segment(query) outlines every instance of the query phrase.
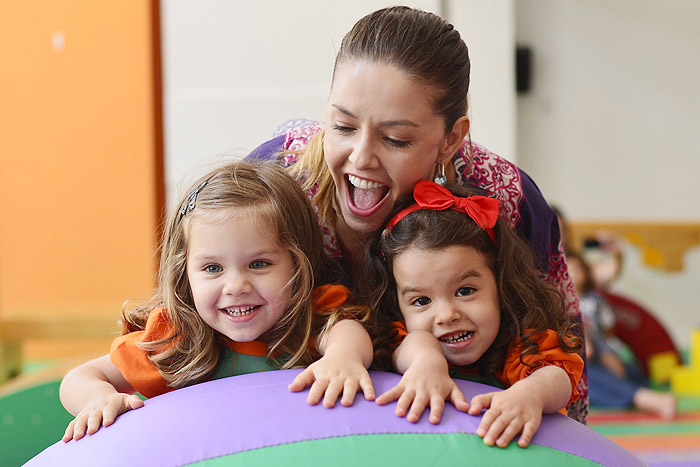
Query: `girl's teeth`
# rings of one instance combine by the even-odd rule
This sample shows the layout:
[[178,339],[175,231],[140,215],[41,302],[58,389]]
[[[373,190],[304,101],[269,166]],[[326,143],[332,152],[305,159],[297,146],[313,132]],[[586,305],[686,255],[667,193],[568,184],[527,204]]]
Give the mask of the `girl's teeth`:
[[350,182],[354,187],[362,189],[373,189],[382,187],[383,185],[377,182],[371,181],[364,179],[351,175],[349,175],[348,178]]
[[461,342],[467,340],[472,337],[473,333],[474,332],[466,332],[453,337],[441,338],[442,341],[448,343],[456,343]]
[[245,307],[239,308],[238,307],[232,308],[226,308],[222,310],[226,312],[226,313],[232,316],[243,316],[249,314],[254,310],[255,306],[247,306],[249,307]]

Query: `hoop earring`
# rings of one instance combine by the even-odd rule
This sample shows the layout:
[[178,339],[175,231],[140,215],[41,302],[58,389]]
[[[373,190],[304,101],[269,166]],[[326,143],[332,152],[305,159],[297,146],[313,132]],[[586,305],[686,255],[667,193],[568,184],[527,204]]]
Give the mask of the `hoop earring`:
[[439,185],[444,186],[446,182],[445,170],[445,166],[443,162],[438,165],[438,171],[435,176],[434,181],[435,183]]

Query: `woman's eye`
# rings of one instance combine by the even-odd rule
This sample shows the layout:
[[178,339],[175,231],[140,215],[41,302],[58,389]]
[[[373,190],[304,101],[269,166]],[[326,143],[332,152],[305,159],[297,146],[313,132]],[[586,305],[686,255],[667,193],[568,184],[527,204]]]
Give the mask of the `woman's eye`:
[[412,143],[409,141],[399,140],[387,137],[386,136],[385,140],[388,144],[394,147],[402,149],[411,146]]
[[332,129],[340,133],[345,134],[352,132],[354,129],[351,127],[343,126],[339,125],[336,123],[332,123],[331,125]]
[[256,260],[251,263],[250,266],[251,269],[260,269],[264,268],[270,264],[266,261],[262,260]]
[[414,306],[417,306],[422,307],[427,305],[430,304],[431,300],[427,297],[420,297],[415,299],[410,303]]
[[207,265],[204,269],[207,273],[211,273],[213,274],[221,272],[222,270],[221,266],[212,264],[211,265]]
[[456,294],[456,296],[468,296],[474,293],[475,291],[476,290],[470,287],[462,287],[460,288],[459,288]]

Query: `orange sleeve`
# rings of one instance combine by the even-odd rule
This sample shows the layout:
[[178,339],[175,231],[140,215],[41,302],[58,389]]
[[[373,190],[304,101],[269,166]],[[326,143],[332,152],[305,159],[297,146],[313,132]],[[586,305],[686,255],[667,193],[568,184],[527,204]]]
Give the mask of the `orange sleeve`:
[[345,286],[334,284],[332,285],[325,285],[315,288],[312,294],[313,299],[317,307],[316,306],[317,311],[328,311],[346,304],[349,302],[351,295],[350,291]]
[[153,365],[148,357],[148,352],[140,348],[136,345],[141,342],[157,340],[170,336],[174,331],[164,309],[160,308],[152,311],[149,315],[145,330],[128,333],[115,339],[111,345],[110,354],[111,361],[115,364],[126,380],[140,393],[146,397],[150,398],[173,390],[157,369]]
[[408,334],[408,332],[404,322],[402,321],[392,321],[390,330],[391,334],[389,344],[390,351],[393,352],[403,341]]
[[556,365],[565,371],[570,380],[572,388],[572,394],[567,405],[579,399],[580,395],[577,389],[578,382],[582,375],[584,363],[582,358],[576,353],[565,352],[559,345],[557,333],[552,330],[547,330],[532,337],[538,344],[539,353],[523,357],[524,362],[535,366],[530,367],[520,361],[520,353],[523,347],[520,343],[511,347],[502,373],[496,376],[507,387],[528,376],[538,368],[549,365]]

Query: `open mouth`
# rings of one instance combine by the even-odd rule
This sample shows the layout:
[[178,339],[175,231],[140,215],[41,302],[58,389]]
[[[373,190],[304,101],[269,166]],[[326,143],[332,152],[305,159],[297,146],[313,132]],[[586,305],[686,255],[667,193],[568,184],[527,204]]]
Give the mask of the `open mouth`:
[[389,192],[389,187],[378,182],[365,179],[352,175],[347,175],[349,198],[351,201],[351,208],[355,208],[358,213],[362,215],[369,215],[377,210],[386,198]]
[[456,344],[468,341],[474,336],[474,331],[462,331],[464,332],[459,332],[447,334],[440,337],[439,336],[439,340],[447,344]]
[[220,309],[221,311],[230,316],[236,318],[247,316],[255,312],[262,305],[246,305],[248,306],[229,307]]

